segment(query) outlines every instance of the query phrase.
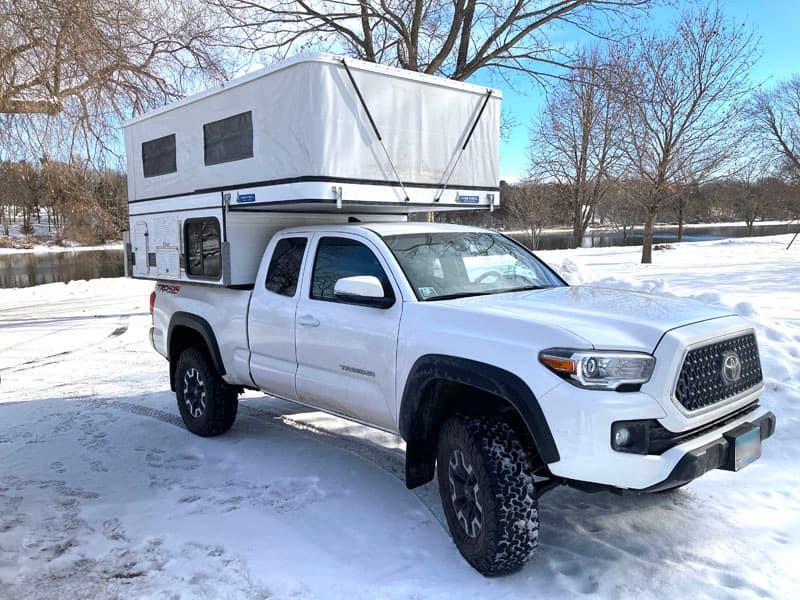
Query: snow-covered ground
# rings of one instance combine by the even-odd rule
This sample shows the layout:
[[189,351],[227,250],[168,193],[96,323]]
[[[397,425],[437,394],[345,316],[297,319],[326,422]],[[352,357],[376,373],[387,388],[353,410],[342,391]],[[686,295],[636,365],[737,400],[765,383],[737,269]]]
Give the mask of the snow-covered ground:
[[35,244],[28,248],[0,248],[0,255],[8,255],[26,253],[74,252],[77,251],[122,250],[123,244],[120,242],[99,245],[81,246],[74,243],[67,243],[61,246],[53,244]]
[[[733,227],[745,228],[747,225],[745,221],[729,221],[725,222],[703,223],[684,223],[684,230],[724,227],[726,228]],[[796,223],[796,221],[778,220],[765,220],[761,221],[755,221],[754,227],[766,226],[789,225]],[[611,225],[601,225],[593,224],[588,227],[587,233],[609,231],[613,231],[617,229]],[[555,227],[551,228],[542,228],[541,233],[571,233],[571,228],[567,227]],[[656,231],[677,229],[678,225],[674,223],[657,223],[653,226]],[[517,235],[522,234],[527,234],[528,230],[504,230],[504,233]],[[641,225],[635,225],[628,230],[632,232],[641,232],[645,226]]]
[[762,402],[779,416],[777,434],[763,446],[763,458],[739,473],[714,472],[673,494],[619,497],[610,493],[587,494],[561,487],[541,500],[542,535],[539,553],[520,573],[500,579],[483,579],[462,560],[446,532],[434,483],[409,492],[403,484],[402,444],[397,438],[252,392],[244,395],[237,424],[226,436],[206,440],[190,435],[180,424],[173,394],[168,391],[167,363],[149,348],[148,282],[117,279],[57,284],[0,292],[0,598],[565,598],[593,595],[606,598],[797,598],[800,588],[800,244],[785,252],[790,235],[765,238],[677,245],[655,253],[655,265],[638,265],[640,248],[593,249],[539,253],[573,281],[685,296],[732,308],[757,325],[767,385]]

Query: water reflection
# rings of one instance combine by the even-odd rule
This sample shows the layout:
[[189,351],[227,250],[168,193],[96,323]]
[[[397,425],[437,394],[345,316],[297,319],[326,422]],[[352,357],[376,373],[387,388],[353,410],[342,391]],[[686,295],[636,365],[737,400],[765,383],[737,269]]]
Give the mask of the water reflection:
[[124,275],[123,250],[78,251],[0,254],[0,288],[26,287],[48,283],[107,277],[119,277]]

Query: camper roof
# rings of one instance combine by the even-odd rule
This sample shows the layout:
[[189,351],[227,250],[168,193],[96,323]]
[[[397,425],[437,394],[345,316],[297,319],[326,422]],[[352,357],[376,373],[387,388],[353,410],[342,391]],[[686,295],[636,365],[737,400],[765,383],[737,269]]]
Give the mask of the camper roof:
[[[301,63],[316,62],[335,64],[341,63],[342,57],[326,53],[305,53],[282,61],[229,81],[224,84],[190,96],[128,120],[122,126],[127,127],[173,110],[177,109],[227,90],[234,88],[265,76],[296,65]],[[431,85],[451,88],[483,95],[490,88],[436,76],[355,59],[345,58],[349,67],[356,69],[388,74],[394,77],[403,78]],[[495,98],[502,99],[502,91],[492,88],[492,94]]]

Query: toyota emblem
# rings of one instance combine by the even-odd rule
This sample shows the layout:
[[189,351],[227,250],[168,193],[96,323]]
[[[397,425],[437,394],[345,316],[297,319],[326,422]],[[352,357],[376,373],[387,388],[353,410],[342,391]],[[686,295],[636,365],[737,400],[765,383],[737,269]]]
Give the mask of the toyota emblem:
[[741,377],[741,361],[737,353],[732,351],[724,353],[722,357],[722,368],[721,372],[723,381],[727,385],[735,384]]

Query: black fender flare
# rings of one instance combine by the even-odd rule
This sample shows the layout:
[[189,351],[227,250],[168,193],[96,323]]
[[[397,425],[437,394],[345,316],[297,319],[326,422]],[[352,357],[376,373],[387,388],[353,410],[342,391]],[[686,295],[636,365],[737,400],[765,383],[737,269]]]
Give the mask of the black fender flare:
[[429,429],[435,424],[430,408],[426,407],[427,393],[432,383],[439,380],[466,385],[481,390],[505,400],[516,410],[530,433],[539,455],[545,464],[560,461],[560,456],[548,424],[537,399],[527,384],[515,374],[496,366],[468,359],[448,355],[428,354],[417,359],[411,369],[404,388],[399,415],[399,432],[407,444],[406,465],[406,486],[412,488],[430,481],[433,476],[436,440],[430,438],[437,433]]
[[[168,328],[167,341],[167,352],[169,353],[172,346],[173,336],[174,330],[179,327],[185,327],[199,334],[203,340],[207,348],[214,367],[220,376],[225,375],[226,371],[224,365],[216,338],[212,328],[208,322],[202,317],[186,312],[179,311],[172,314]],[[179,357],[167,356],[173,368],[170,369],[170,380],[171,385],[174,389],[174,365]]]

